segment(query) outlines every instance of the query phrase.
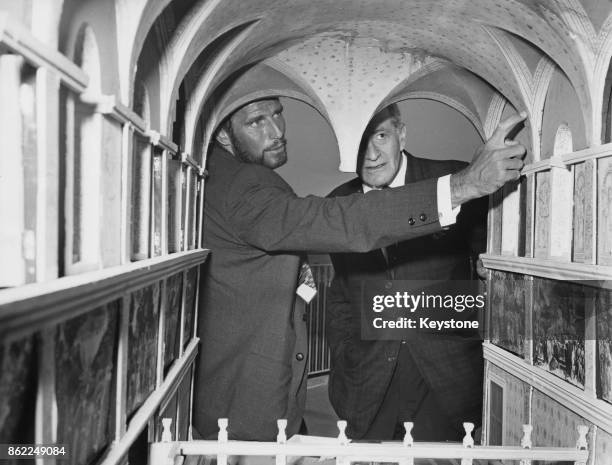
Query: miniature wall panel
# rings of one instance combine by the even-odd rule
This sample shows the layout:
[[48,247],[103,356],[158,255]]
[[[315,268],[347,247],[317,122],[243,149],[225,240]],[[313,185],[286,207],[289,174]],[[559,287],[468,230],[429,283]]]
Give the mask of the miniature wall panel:
[[596,391],[599,397],[612,404],[612,290],[600,289],[595,298],[596,330],[597,356],[597,370]]
[[121,210],[121,183],[116,181],[121,179],[122,165],[122,125],[117,122],[104,118],[102,128],[101,190],[106,194],[101,199],[101,222],[104,226],[104,233],[101,238],[100,244],[102,267],[119,265],[122,261],[121,248],[122,218],[120,214]]
[[573,443],[576,439],[576,427],[579,425],[585,425],[592,426],[587,420],[572,412],[563,405],[538,391],[534,390],[533,394],[531,412],[533,429],[532,438],[534,446],[540,446],[544,444],[560,447],[559,446]]
[[526,291],[529,284],[528,278],[520,274],[493,271],[491,277],[489,335],[491,342],[513,353],[522,354],[525,349],[525,343],[528,338],[525,323],[527,303],[527,296]]
[[164,165],[164,152],[157,147],[154,151],[153,164],[153,184],[152,223],[152,256],[161,256],[164,250],[162,244],[164,235],[165,237],[163,216],[165,207],[163,203],[164,195],[163,167]]
[[179,355],[180,335],[180,319],[182,302],[183,286],[183,273],[177,273],[167,279],[165,296],[166,302],[166,318],[164,342],[164,373],[167,373],[170,366]]
[[605,157],[598,160],[598,177],[597,182],[598,202],[598,246],[597,263],[603,265],[612,266],[612,157]]
[[140,135],[134,135],[133,146],[132,167],[133,171],[132,196],[132,231],[132,260],[140,260],[149,257],[150,244],[151,198],[151,173],[152,163],[151,146],[148,140]]
[[530,257],[534,257],[534,213],[535,205],[533,200],[535,197],[535,178],[531,176],[523,178],[522,182],[525,188],[524,190],[525,194],[524,198],[521,198],[521,214],[524,213],[525,217],[521,221],[524,226],[524,244],[525,246],[523,255],[518,256]]
[[128,374],[127,395],[127,413],[129,417],[155,388],[156,376],[157,340],[159,317],[160,283],[140,289],[131,295],[129,318],[129,336],[128,341],[129,353],[127,370]]
[[594,463],[599,464],[606,465],[610,465],[612,462],[612,435],[602,430],[597,430],[597,437],[595,442],[594,455]]
[[549,257],[550,247],[551,209],[552,209],[551,198],[551,175],[550,171],[545,171],[536,174],[535,214],[535,245],[534,256],[537,258],[545,258]]
[[[496,445],[514,446],[519,445],[522,435],[522,425],[529,422],[529,385],[491,363],[487,362],[485,372],[485,386],[488,401],[484,409],[487,413],[485,419],[488,428],[489,444]],[[490,426],[494,426],[492,432]],[[501,426],[501,430],[495,428]],[[501,438],[501,442],[496,441]]]
[[93,310],[88,314],[79,316],[59,325],[56,330],[55,345],[55,388],[58,414],[57,433],[57,442],[67,445],[70,451],[69,463],[74,465],[90,463],[96,459],[113,439],[113,423],[114,413],[112,405],[113,389],[116,384],[114,365],[116,358],[118,339],[118,313],[119,305],[117,301]]
[[587,299],[591,295],[592,289],[582,285],[561,281],[545,279],[536,277],[533,281],[534,291],[533,310],[532,314],[533,322],[533,346],[534,350],[533,359],[534,364],[580,387],[584,387],[585,375],[585,318]]
[[574,167],[574,210],[573,215],[574,219],[573,238],[573,261],[580,263],[592,263],[593,259],[593,238],[594,218],[593,177],[594,161],[590,160],[585,162],[577,163]]
[[179,386],[177,394],[177,424],[176,422],[177,429],[177,433],[176,437],[181,441],[189,439],[189,431],[191,423],[191,392],[192,386],[190,381],[190,377],[185,377]]
[[182,208],[182,166],[180,162],[176,160],[168,160],[168,195],[169,199],[168,204],[168,242],[167,246],[170,253],[178,251],[182,249],[182,242],[183,228],[181,220],[182,216],[181,212]]
[[36,370],[37,363],[34,336],[29,336],[16,341],[0,344],[0,400],[0,442],[5,443],[16,443],[19,439],[30,443],[34,443],[34,425],[35,421],[34,404],[30,400],[36,396],[37,382]]
[[197,295],[198,269],[195,267],[189,270],[188,270],[185,276],[186,283],[185,296],[185,311],[183,321],[184,347],[191,338],[194,333],[194,303]]

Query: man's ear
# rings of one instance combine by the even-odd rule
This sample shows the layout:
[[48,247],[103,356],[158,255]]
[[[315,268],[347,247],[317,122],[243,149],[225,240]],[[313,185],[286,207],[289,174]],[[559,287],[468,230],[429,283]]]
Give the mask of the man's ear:
[[231,153],[233,153],[233,145],[228,131],[226,127],[222,127],[217,131],[216,138],[217,142],[224,148]]
[[405,150],[405,146],[407,137],[407,132],[405,124],[402,123],[400,127],[398,128],[399,134],[400,151],[401,150]]

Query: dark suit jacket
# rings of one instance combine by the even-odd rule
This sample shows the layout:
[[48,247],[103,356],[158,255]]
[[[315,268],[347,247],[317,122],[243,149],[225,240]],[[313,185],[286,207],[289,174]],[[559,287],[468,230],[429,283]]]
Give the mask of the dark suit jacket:
[[[366,433],[381,403],[396,365],[400,344],[400,340],[380,341],[362,340],[360,326],[361,284],[364,279],[429,280],[471,279],[470,256],[484,251],[486,239],[486,198],[464,204],[455,224],[443,232],[402,242],[388,249],[389,265],[380,249],[365,253],[331,254],[335,276],[329,291],[326,325],[327,336],[331,349],[330,400],[339,417],[347,420],[349,437],[360,438]],[[462,421],[480,422],[482,395],[482,353],[481,342],[475,333],[469,336],[411,333],[407,346],[421,373],[442,406],[458,427]],[[455,161],[436,161],[417,158],[407,154],[406,184],[455,172],[466,164]],[[357,178],[338,187],[329,195],[336,197],[363,192],[361,180]]]
[[229,437],[258,440],[273,440],[277,435],[276,419],[288,418],[287,434],[298,432],[303,414],[307,341],[303,311],[294,312],[294,305],[300,254],[306,251],[321,252],[363,252],[401,240],[441,230],[437,217],[436,183],[434,179],[367,196],[359,195],[335,199],[312,197],[298,198],[287,183],[270,168],[243,162],[216,146],[208,158],[209,177],[205,189],[204,245],[211,250],[203,278],[198,325],[201,349],[196,368],[193,421],[196,430],[204,437],[216,435],[218,417],[229,417]]

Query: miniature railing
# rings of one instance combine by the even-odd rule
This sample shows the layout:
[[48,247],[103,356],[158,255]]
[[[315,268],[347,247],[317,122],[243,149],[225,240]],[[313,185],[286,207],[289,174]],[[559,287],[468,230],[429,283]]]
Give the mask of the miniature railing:
[[171,465],[182,462],[174,460],[181,456],[216,456],[218,465],[227,465],[229,456],[275,456],[275,465],[287,465],[288,457],[317,456],[328,458],[336,458],[337,465],[347,465],[353,462],[396,462],[400,465],[414,465],[414,459],[461,459],[461,465],[472,465],[473,460],[520,460],[521,465],[528,465],[534,460],[573,462],[577,465],[586,464],[589,455],[586,436],[589,428],[583,425],[578,426],[578,439],[574,447],[533,447],[531,439],[532,425],[523,425],[523,436],[520,446],[515,447],[503,446],[475,446],[472,434],[475,424],[464,422],[465,436],[462,443],[415,443],[411,435],[413,422],[404,422],[406,432],[403,441],[376,444],[370,443],[351,443],[345,433],[346,421],[338,421],[339,434],[337,438],[314,438],[307,442],[293,442],[287,439],[285,429],[288,421],[282,419],[277,421],[279,430],[276,442],[264,442],[228,440],[228,419],[218,419],[219,429],[218,440],[172,441],[171,430],[171,419],[163,419],[162,441],[151,444],[149,465]]

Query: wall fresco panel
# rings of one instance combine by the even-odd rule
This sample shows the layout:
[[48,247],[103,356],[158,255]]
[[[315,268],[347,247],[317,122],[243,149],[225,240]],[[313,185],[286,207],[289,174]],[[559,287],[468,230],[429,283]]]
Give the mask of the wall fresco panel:
[[593,258],[590,250],[592,246],[592,164],[586,162],[575,164],[574,171],[574,217],[573,240],[573,261],[582,263],[587,262],[589,257]]
[[612,266],[612,157],[608,157],[599,159],[598,164],[598,227],[597,235],[598,239],[597,254],[597,263],[603,265]]
[[551,207],[551,203],[550,199],[551,191],[550,172],[541,172],[536,175],[535,219],[535,245],[534,256],[538,258],[548,258],[549,254]]
[[185,348],[189,341],[193,336],[194,318],[194,313],[196,300],[197,284],[197,267],[193,267],[187,271],[186,278],[186,288],[185,307],[184,330],[185,337],[184,342],[184,346]]
[[492,275],[491,298],[491,330],[490,339],[492,343],[517,354],[522,354],[526,338],[525,327],[526,293],[528,282],[525,276],[518,274],[493,271]]
[[601,429],[597,429],[596,438],[594,450],[594,459],[593,463],[599,465],[612,465],[612,435]]
[[190,374],[187,374],[179,386],[177,397],[178,407],[178,440],[188,440],[188,438],[190,407],[191,385],[191,378]]
[[178,357],[180,341],[180,317],[182,297],[182,290],[183,272],[174,275],[168,278],[166,286],[166,302],[164,346],[164,370],[165,374],[174,360]]
[[[34,443],[34,404],[32,400],[36,397],[37,383],[36,371],[37,366],[34,336],[30,336],[15,342],[0,344],[0,443]],[[23,461],[19,459],[18,464],[25,465]]]
[[597,360],[598,367],[597,372],[597,388],[598,396],[612,404],[612,291],[608,289],[597,289],[595,301],[596,302]]
[[538,391],[534,388],[532,400],[532,423],[533,427],[532,436],[533,447],[574,447],[578,436],[577,425],[585,425],[592,426],[589,422],[571,411],[558,402]]
[[534,338],[534,364],[580,387],[584,387],[585,373],[585,308],[587,296],[590,295],[590,288],[577,284],[540,278],[534,278],[534,307],[533,316]]
[[156,365],[160,286],[156,284],[140,289],[132,294],[130,303],[128,347],[129,354],[128,359],[127,412],[128,418],[154,389],[156,376]]
[[94,462],[112,440],[112,420],[113,390],[115,382],[115,365],[118,336],[118,302],[114,302],[58,325],[56,336],[56,391],[58,418],[57,435],[57,443],[67,444],[70,454],[67,464],[86,464]]
[[524,220],[525,226],[525,257],[531,257],[533,254],[533,238],[534,234],[533,227],[533,219],[534,211],[532,199],[535,186],[535,178],[533,175],[527,177],[526,183],[525,208],[525,216]]

